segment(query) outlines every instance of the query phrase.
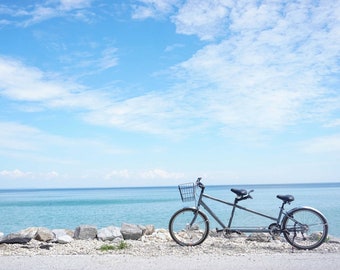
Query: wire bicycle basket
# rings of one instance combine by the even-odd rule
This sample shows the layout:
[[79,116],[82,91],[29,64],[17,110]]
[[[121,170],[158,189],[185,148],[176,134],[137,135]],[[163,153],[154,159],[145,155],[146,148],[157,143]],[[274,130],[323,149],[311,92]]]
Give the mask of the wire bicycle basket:
[[182,184],[178,185],[178,188],[180,192],[182,202],[194,201],[195,199],[195,195],[196,187],[195,183],[184,183],[186,184]]

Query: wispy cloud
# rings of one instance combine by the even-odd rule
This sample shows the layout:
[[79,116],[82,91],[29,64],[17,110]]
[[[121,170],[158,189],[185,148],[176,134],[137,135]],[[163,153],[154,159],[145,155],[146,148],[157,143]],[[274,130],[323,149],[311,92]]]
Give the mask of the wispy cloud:
[[41,101],[59,97],[65,95],[68,91],[72,91],[75,87],[58,82],[45,73],[36,68],[24,66],[21,62],[16,60],[0,57],[0,90],[3,95],[15,100],[36,101]]
[[[33,102],[36,106],[48,108],[52,108],[65,107],[87,109],[101,108],[107,104],[107,98],[105,94],[94,90],[90,91],[84,86],[74,82],[61,79],[57,74],[46,73],[39,69],[25,65],[21,62],[17,60],[8,58],[0,57],[0,94],[10,99],[15,100],[29,102]],[[111,60],[107,60],[102,63],[108,65],[113,64]]]
[[0,178],[4,178],[4,179],[8,180],[12,178],[19,179],[17,178],[28,179],[43,179],[47,180],[52,178],[56,178],[60,175],[57,172],[53,171],[42,173],[36,173],[28,171],[22,171],[18,169],[13,169],[15,170],[4,170],[0,171]]
[[[339,9],[339,5],[335,3],[321,5],[310,3],[307,8],[303,3],[288,3],[284,5],[274,2],[258,5],[254,3],[244,3],[240,0],[234,5],[227,6],[217,1],[213,1],[216,10],[226,8],[221,18],[228,18],[228,24],[211,22],[216,31],[207,31],[200,26],[200,22],[190,19],[192,15],[191,11],[195,9],[195,13],[208,11],[207,3],[190,8],[190,0],[175,16],[176,30],[186,33],[195,34],[202,39],[212,39],[217,36],[221,40],[216,44],[205,46],[189,59],[172,68],[174,73],[179,75],[185,83],[182,88],[189,85],[197,100],[205,100],[206,115],[218,123],[222,123],[227,127],[242,126],[246,128],[265,129],[279,129],[298,122],[311,119],[316,116],[320,120],[327,121],[327,117],[331,111],[340,109],[333,106],[333,101],[339,97],[328,84],[324,77],[336,79],[338,72],[338,65],[339,49],[333,45],[340,42],[338,33],[340,28],[335,14]],[[325,108],[320,118],[320,107]],[[225,38],[218,36],[221,32],[225,33]],[[209,12],[213,12],[212,8],[204,18],[209,19]],[[331,95],[333,99],[327,99]]]
[[61,165],[66,166],[76,166],[81,163],[85,164],[93,162],[90,153],[104,157],[106,156],[128,154],[130,150],[113,144],[109,140],[104,138],[93,138],[83,137],[76,140],[70,137],[63,136],[49,133],[37,128],[13,122],[0,122],[0,155],[4,156],[8,159],[25,160],[26,163],[31,163],[48,164],[48,167],[53,166],[55,169]]
[[[77,83],[58,79],[54,76],[36,68],[27,66],[16,60],[0,58],[0,78],[1,94],[11,99],[39,103],[47,108],[64,107],[82,109],[82,119],[92,124],[116,127],[127,130],[171,136],[187,134],[213,126],[219,127],[222,132],[230,133],[234,130],[243,131],[249,135],[249,128],[257,132],[276,131],[298,123],[314,120],[326,125],[335,121],[329,117],[340,109],[338,104],[339,94],[336,90],[339,69],[338,64],[339,55],[340,29],[338,15],[340,7],[336,0],[328,3],[309,3],[307,8],[304,3],[290,2],[283,5],[276,2],[264,3],[205,1],[198,4],[194,1],[137,1],[134,6],[134,18],[142,19],[156,16],[156,13],[167,14],[175,25],[179,33],[194,35],[205,41],[204,45],[188,59],[169,68],[168,77],[172,78],[173,86],[157,91],[145,88],[142,94],[133,94],[116,98]],[[118,64],[117,48],[109,46],[103,49],[100,57],[89,56],[86,61],[80,62],[85,66],[94,65],[98,70],[112,68]],[[64,1],[64,9],[81,8],[90,5],[90,1]]]
[[138,0],[137,3],[133,4],[132,7],[133,9],[132,18],[137,19],[157,18],[161,18],[166,15],[172,13],[177,4],[181,2],[182,1],[176,0]]
[[301,147],[304,152],[309,153],[316,154],[318,153],[329,154],[333,153],[338,155],[339,157],[340,155],[340,134],[334,134],[334,135],[319,137],[301,143]]
[[180,7],[178,13],[173,16],[173,22],[176,24],[177,32],[181,34],[191,35],[195,35],[199,36],[203,40],[213,40],[219,36],[225,36],[228,25],[228,17],[230,10],[232,6],[224,1],[193,1],[189,0],[191,1],[186,1],[184,5]]
[[147,170],[139,171],[133,171],[125,169],[123,170],[114,170],[106,174],[105,179],[122,179],[122,178],[135,180],[133,179],[146,179],[150,180],[154,179],[159,180],[173,179],[171,180],[177,179],[181,179],[185,178],[183,173],[170,172],[163,169],[156,168],[156,169]]
[[22,27],[27,27],[50,19],[58,17],[71,16],[72,18],[79,19],[83,21],[90,21],[92,14],[87,12],[86,9],[90,7],[93,0],[61,0],[59,1],[43,1],[31,4],[26,6],[22,5],[19,8],[16,4],[10,5],[0,5],[0,14],[5,14],[8,18],[0,23],[0,24],[11,24]]
[[60,8],[64,10],[67,10],[80,9],[89,7],[93,1],[94,0],[60,0]]

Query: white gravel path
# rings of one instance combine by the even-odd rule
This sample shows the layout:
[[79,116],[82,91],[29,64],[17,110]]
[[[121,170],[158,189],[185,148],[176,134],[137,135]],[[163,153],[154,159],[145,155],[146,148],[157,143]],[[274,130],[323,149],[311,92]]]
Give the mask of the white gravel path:
[[339,253],[322,254],[318,253],[309,254],[305,253],[296,253],[284,254],[278,253],[276,254],[246,254],[222,256],[207,254],[188,256],[170,255],[172,256],[146,257],[120,254],[116,255],[69,255],[47,256],[13,256],[1,257],[0,269],[3,270],[63,270],[91,270],[95,269],[102,270],[130,270],[134,269],[143,270],[172,270],[177,269],[194,270],[211,269],[215,270],[238,269],[246,270],[249,269],[264,270],[268,269],[283,270],[292,269],[307,270],[319,270],[323,269],[332,270],[338,270],[340,265],[340,258]]

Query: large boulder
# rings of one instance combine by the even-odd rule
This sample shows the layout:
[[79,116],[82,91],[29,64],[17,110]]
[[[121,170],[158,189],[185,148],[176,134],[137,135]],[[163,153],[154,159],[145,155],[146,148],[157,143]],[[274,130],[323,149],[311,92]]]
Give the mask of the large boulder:
[[74,234],[75,233],[69,230],[63,229],[55,229],[51,231],[54,233],[55,237],[54,241],[61,244],[66,244],[71,242],[74,241],[73,237],[72,237]]
[[18,232],[17,234],[21,236],[23,238],[28,238],[35,239],[39,241],[46,242],[50,241],[54,239],[54,235],[52,231],[47,228],[43,227],[29,227]]
[[26,237],[19,233],[12,233],[7,235],[0,240],[0,245],[1,243],[10,244],[27,244],[33,238],[29,237]]
[[117,238],[123,238],[122,234],[121,233],[120,228],[113,226],[108,226],[110,227],[103,228],[99,230],[98,229],[97,237],[99,240],[104,241],[109,241],[113,240]]
[[53,240],[55,236],[53,232],[47,228],[41,227],[39,228],[38,228],[37,232],[34,238],[39,241],[46,242],[52,241]]
[[97,235],[97,228],[94,226],[86,225],[82,225],[77,227],[74,234],[74,238],[77,239],[84,240],[95,239]]
[[22,235],[20,236],[30,238],[34,239],[35,238],[37,233],[39,229],[39,227],[31,227],[24,229],[18,232],[17,234]]
[[121,227],[121,233],[123,236],[124,240],[136,240],[140,239],[143,235],[143,228],[140,227],[140,226],[132,224],[123,223]]
[[59,237],[58,236],[57,243],[62,244],[66,244],[71,242],[74,241],[74,238],[70,237],[72,236],[67,235],[63,235]]
[[56,239],[61,236],[66,235],[70,236],[72,239],[74,235],[74,231],[66,229],[53,229],[52,231],[54,234],[55,235],[55,239]]

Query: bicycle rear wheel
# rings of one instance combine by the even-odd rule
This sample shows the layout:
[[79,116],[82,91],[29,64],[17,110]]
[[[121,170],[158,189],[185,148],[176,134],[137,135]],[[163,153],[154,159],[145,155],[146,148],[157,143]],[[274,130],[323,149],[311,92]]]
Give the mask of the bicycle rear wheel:
[[205,214],[194,208],[183,208],[176,212],[171,218],[169,222],[169,231],[171,236],[174,241],[180,245],[185,246],[193,246],[201,244],[207,237],[209,232],[209,222],[207,217]]
[[326,219],[320,212],[315,209],[308,207],[300,207],[291,210],[282,220],[282,227],[285,239],[293,246],[298,249],[303,249],[310,250],[319,247],[326,239],[328,232],[328,224]]

